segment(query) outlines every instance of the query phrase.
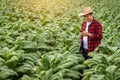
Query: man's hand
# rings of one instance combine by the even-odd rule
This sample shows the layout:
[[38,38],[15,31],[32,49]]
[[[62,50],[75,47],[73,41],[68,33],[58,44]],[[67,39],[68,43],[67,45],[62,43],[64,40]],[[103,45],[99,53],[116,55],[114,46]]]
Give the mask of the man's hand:
[[92,37],[92,34],[85,31],[81,32],[82,37],[83,36],[87,36]]

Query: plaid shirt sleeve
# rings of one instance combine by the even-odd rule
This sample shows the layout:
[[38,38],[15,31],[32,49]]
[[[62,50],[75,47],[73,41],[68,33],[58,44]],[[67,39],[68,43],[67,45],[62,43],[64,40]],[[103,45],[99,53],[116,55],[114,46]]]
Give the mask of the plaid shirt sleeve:
[[94,31],[95,29],[94,33],[93,33],[91,38],[96,38],[94,39],[101,40],[102,38],[102,28],[101,24],[97,23],[94,23],[94,29],[95,27]]

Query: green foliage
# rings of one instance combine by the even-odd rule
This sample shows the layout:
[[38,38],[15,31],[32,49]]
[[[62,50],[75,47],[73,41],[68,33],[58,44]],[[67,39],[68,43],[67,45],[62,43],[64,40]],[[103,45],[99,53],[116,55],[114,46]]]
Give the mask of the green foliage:
[[120,69],[119,62],[120,55],[119,57],[120,53],[119,55],[120,52],[118,51],[115,52],[111,55],[102,54],[102,53],[94,55],[92,59],[87,59],[89,60],[84,61],[84,64],[90,68],[88,69],[86,69],[83,74],[84,77],[83,78],[83,80],[84,80],[84,78],[85,76],[85,79],[87,75],[88,79],[85,80],[87,80],[92,79],[90,80],[94,79],[93,80],[95,79],[100,80],[120,80],[118,78],[118,74],[120,74],[120,73],[116,71]]
[[[84,58],[79,54],[64,53],[62,54],[51,54],[43,55],[41,59],[39,60],[38,61],[38,66],[34,67],[35,72],[37,72],[37,74],[40,80],[57,80],[55,79],[59,80],[69,78],[75,79],[79,79],[82,74],[77,71],[82,70],[86,69],[85,68],[85,66],[81,64],[82,65],[78,65],[84,61]],[[73,58],[70,57],[72,56]],[[79,58],[81,59],[78,59]]]
[[12,76],[17,76],[18,74],[14,71],[10,69],[7,68],[7,66],[2,66],[0,69],[0,80],[4,80]]
[[[33,0],[0,0],[0,37],[0,80],[76,80],[83,76],[83,80],[119,80],[120,68],[120,43],[119,45],[120,37],[120,23],[119,25],[120,19],[120,15],[118,14],[120,10],[120,1],[116,0],[83,0]],[[82,6],[89,5],[93,7],[95,18],[100,21],[103,27],[103,37],[102,42],[96,50],[99,49],[99,54],[96,55],[96,52],[88,53],[92,58],[83,62],[84,60],[83,56],[78,52],[79,38],[80,34],[79,33],[81,26],[82,18],[78,18],[78,13],[81,12]],[[90,69],[84,69],[88,67]]]

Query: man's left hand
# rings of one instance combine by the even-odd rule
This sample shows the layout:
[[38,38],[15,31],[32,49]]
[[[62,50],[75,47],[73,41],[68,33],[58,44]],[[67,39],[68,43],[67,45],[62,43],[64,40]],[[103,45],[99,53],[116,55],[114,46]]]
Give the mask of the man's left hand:
[[87,36],[92,37],[92,34],[85,31],[84,31],[80,34],[83,36]]

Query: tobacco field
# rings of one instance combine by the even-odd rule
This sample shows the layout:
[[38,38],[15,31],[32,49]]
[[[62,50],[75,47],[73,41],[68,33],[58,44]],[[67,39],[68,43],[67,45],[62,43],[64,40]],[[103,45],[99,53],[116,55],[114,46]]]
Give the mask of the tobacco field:
[[[120,0],[0,0],[0,80],[120,80],[120,13]],[[89,52],[89,56],[93,57],[87,60],[84,60],[83,56],[79,52],[79,43],[81,24],[84,18],[78,16],[82,9],[82,7],[88,5],[92,7],[94,12],[94,17],[99,20],[102,25],[103,33],[103,38],[101,43],[97,49],[100,50],[99,54],[95,52]]]

